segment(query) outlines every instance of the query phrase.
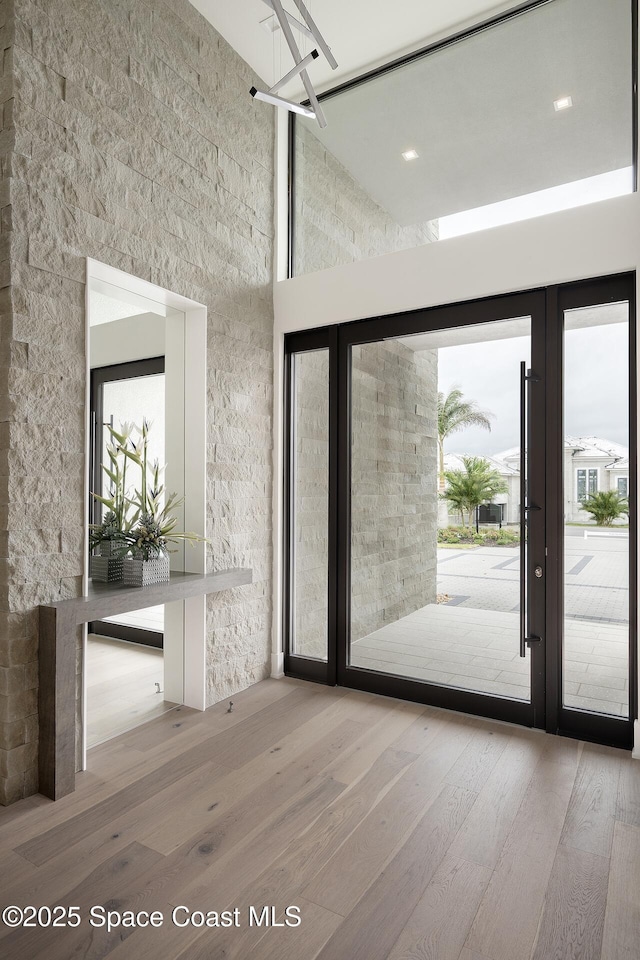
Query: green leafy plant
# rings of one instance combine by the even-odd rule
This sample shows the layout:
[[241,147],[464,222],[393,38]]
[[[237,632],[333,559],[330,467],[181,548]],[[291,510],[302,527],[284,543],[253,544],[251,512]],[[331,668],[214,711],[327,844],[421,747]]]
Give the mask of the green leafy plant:
[[207,540],[193,532],[181,532],[176,530],[177,518],[171,514],[184,500],[173,493],[165,497],[165,486],[161,479],[163,470],[157,461],[149,463],[148,452],[150,424],[145,417],[140,428],[136,428],[139,435],[137,441],[130,438],[123,448],[124,457],[138,467],[140,472],[140,487],[128,501],[133,511],[127,530],[123,531],[123,540],[134,555],[148,560],[167,555],[169,551],[168,544],[187,541],[193,544]]
[[493,414],[479,409],[476,401],[466,400],[459,386],[455,384],[448,394],[438,393],[437,413],[438,417],[438,437],[440,489],[444,490],[445,484],[444,455],[444,441],[450,435],[471,426],[476,426],[482,429],[490,431]]
[[628,499],[614,491],[600,491],[589,496],[585,502],[581,504],[581,508],[592,516],[598,526],[612,526],[615,520],[629,513],[629,506]]
[[[91,548],[106,540],[111,541],[117,555],[133,554],[144,559],[151,559],[168,555],[169,544],[183,541],[202,542],[207,539],[192,532],[176,531],[177,518],[171,514],[184,500],[174,493],[166,496],[162,476],[163,470],[157,461],[151,464],[148,455],[150,423],[145,417],[140,428],[124,423],[118,432],[109,425],[110,443],[106,446],[110,464],[101,466],[111,485],[111,497],[106,497],[93,493],[94,498],[107,508],[102,524],[90,527]],[[127,466],[134,467],[140,483],[132,492],[127,486]]]
[[94,492],[92,496],[107,509],[100,524],[90,524],[89,541],[92,549],[104,542],[121,543],[124,535],[131,528],[131,521],[128,516],[131,501],[127,494],[127,460],[125,452],[133,426],[124,422],[118,432],[110,425],[106,425],[110,435],[106,450],[110,465],[102,464],[101,468],[109,481],[110,496],[105,497]]
[[474,510],[481,504],[491,502],[496,495],[506,492],[508,488],[498,471],[492,467],[488,461],[482,458],[474,457],[463,457],[464,470],[445,471],[446,489],[440,496],[462,515],[467,514],[469,527],[472,523]]
[[520,542],[520,536],[518,530],[509,528],[495,529],[488,529],[480,528],[478,533],[474,528],[454,526],[438,529],[438,542],[444,544],[477,545],[504,546],[514,546]]
[[520,534],[518,530],[506,528],[502,528],[497,530],[492,530],[480,531],[484,536],[484,542],[491,545],[494,544],[498,546],[508,546],[520,543]]

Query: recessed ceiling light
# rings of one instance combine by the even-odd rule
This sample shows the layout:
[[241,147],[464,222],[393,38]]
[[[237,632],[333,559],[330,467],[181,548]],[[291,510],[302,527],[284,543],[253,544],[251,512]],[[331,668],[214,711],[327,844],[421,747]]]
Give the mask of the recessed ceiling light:
[[558,99],[553,102],[554,108],[556,112],[568,109],[572,106],[572,98],[569,94],[569,96],[565,96]]
[[417,159],[419,156],[418,152],[414,149],[410,149],[402,153],[402,156],[405,161],[409,161]]

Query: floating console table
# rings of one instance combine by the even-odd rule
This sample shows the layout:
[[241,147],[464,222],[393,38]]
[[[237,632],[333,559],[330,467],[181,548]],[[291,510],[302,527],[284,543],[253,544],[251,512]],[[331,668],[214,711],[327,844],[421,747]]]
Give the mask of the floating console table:
[[112,584],[90,583],[88,595],[39,606],[39,792],[54,800],[75,791],[76,756],[76,627],[85,623],[129,612],[139,608],[188,599],[237,587],[252,582],[252,571],[243,567],[209,574],[171,573],[171,581],[142,588],[127,586],[121,582]]

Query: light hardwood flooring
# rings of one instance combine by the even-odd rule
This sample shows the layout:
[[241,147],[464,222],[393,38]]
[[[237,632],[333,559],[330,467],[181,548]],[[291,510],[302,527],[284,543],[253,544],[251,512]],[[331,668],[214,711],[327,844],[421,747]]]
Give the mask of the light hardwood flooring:
[[89,634],[87,642],[86,668],[87,672],[87,746],[90,748],[163,714],[177,706],[156,692],[156,683],[160,683],[160,691],[164,686],[164,667],[162,650]]
[[[92,751],[91,771],[78,776],[76,793],[54,804],[42,798],[29,799],[0,812],[1,904],[77,905],[84,919],[77,929],[10,930],[0,924],[0,955],[7,960],[223,960],[577,960],[637,960],[640,937],[640,764],[624,752],[554,737],[538,732],[360,693],[288,680],[267,680],[234,697],[232,713],[223,702],[203,714],[182,707]],[[108,905],[111,910],[159,910],[167,917],[161,929],[93,928],[87,919],[91,905]],[[239,908],[240,928],[177,927],[171,923],[171,910],[181,904],[189,911]],[[300,927],[250,927],[248,906],[273,905],[280,920],[287,905],[298,905],[303,918]]]

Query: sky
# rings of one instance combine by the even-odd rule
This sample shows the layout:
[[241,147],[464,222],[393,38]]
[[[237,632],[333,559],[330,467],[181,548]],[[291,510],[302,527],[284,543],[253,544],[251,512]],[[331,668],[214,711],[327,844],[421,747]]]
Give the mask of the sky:
[[[445,443],[445,451],[473,455],[491,455],[519,445],[520,361],[524,359],[529,367],[529,338],[520,338],[443,348],[438,351],[439,391],[447,393],[455,384],[461,388],[466,399],[477,401],[480,408],[493,414],[491,433],[476,427],[452,434]],[[627,350],[628,324],[621,323],[566,331],[565,336],[565,434],[573,436],[596,436],[628,445],[628,399]]]

